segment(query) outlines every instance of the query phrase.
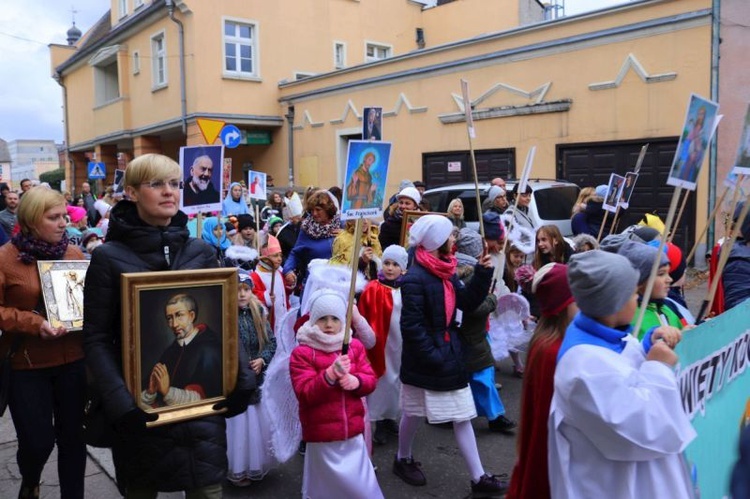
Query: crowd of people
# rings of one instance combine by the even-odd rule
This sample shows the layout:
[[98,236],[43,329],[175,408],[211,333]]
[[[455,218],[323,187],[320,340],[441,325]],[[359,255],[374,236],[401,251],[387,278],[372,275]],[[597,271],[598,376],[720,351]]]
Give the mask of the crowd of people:
[[[430,478],[412,452],[422,422],[451,427],[475,497],[599,497],[618,489],[623,497],[692,497],[694,487],[681,453],[696,434],[682,408],[673,366],[679,361],[673,349],[694,322],[681,293],[686,265],[681,249],[669,242],[659,254],[660,231],[650,219],[598,241],[602,189],[584,188],[571,216],[576,236],[570,241],[553,225],[536,226],[528,211],[533,191],[506,190],[504,179],[493,179],[482,208],[484,233],[466,226],[460,199],[451,201],[446,216],[431,214],[404,221],[406,211],[424,211],[422,182],[403,181],[383,212],[382,223],[342,221],[340,187],[271,193],[258,221],[248,208],[241,182],[230,184],[221,213],[201,215],[201,232],[192,238],[189,219],[180,209],[181,167],[166,156],[151,153],[135,158],[126,169],[122,194],[110,189],[97,199],[86,182],[77,198],[25,181],[18,193],[0,184],[0,234],[10,241],[0,247],[0,354],[12,362],[9,406],[18,437],[18,464],[23,481],[18,498],[38,498],[42,468],[57,444],[61,497],[83,498],[86,451],[81,434],[87,390],[98,393],[113,434],[112,451],[120,493],[129,498],[155,497],[159,491],[186,491],[186,497],[221,497],[224,480],[240,488],[262,479],[290,454],[279,442],[294,442],[305,456],[302,497],[384,497],[370,457],[374,446],[398,438],[392,472],[411,487],[424,486]],[[122,273],[237,267],[238,359],[233,391],[214,406],[217,414],[153,427],[161,406],[210,398],[212,391],[174,372],[181,363],[195,367],[195,349],[216,334],[199,321],[199,305],[189,294],[174,295],[166,305],[166,318],[176,340],[153,370],[144,391],[135,396],[127,388],[122,360]],[[47,321],[36,261],[91,259],[85,281],[82,335]],[[518,433],[518,458],[509,481],[488,471],[479,453],[471,420],[484,417],[491,432]],[[723,282],[727,309],[749,297],[747,242],[741,237],[729,255],[734,274]],[[520,422],[508,417],[495,378],[496,365],[507,356],[513,361],[515,375],[523,379]],[[640,329],[634,332],[635,316],[655,260],[659,269]],[[355,302],[348,304],[349,268],[358,267]],[[279,399],[295,408],[292,414],[268,414]],[[735,229],[750,235],[750,222]],[[346,330],[348,308],[352,313],[351,331]]]

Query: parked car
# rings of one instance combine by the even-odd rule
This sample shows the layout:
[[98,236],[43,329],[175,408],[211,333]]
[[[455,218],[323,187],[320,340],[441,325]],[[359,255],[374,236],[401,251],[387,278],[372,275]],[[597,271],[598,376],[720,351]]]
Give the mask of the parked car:
[[[580,191],[580,187],[567,181],[555,180],[533,179],[528,182],[533,191],[532,198],[529,208],[529,214],[536,227],[543,225],[552,224],[556,225],[564,236],[571,236],[571,211]],[[447,212],[448,205],[455,198],[461,199],[464,206],[464,216],[467,226],[478,229],[477,209],[474,183],[463,183],[434,188],[426,191],[423,196],[430,204],[431,212]],[[486,182],[479,184],[481,202],[486,199],[490,185]],[[507,182],[507,187],[510,191],[516,182]]]

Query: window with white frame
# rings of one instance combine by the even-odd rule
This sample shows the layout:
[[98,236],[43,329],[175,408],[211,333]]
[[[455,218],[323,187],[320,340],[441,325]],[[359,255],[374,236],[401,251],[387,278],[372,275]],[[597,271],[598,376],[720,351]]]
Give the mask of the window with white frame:
[[382,60],[391,56],[392,48],[391,46],[381,44],[373,43],[366,43],[366,62],[371,62],[375,61]]
[[119,17],[122,18],[128,15],[128,1],[126,0],[118,0],[119,13]]
[[229,19],[225,19],[223,29],[224,55],[224,74],[231,77],[254,78],[259,76],[258,60],[257,23]]
[[114,45],[101,48],[94,56],[89,59],[88,64],[93,68],[94,76],[94,99],[95,107],[103,106],[120,99],[119,84],[118,54],[122,48],[118,45]]
[[334,42],[334,66],[337,70],[346,67],[346,44],[342,42]]
[[161,32],[151,37],[152,76],[152,88],[155,89],[162,88],[167,86],[167,72],[166,49],[166,44],[164,32]]
[[132,75],[136,75],[140,74],[141,64],[140,54],[138,51],[134,51],[132,57]]

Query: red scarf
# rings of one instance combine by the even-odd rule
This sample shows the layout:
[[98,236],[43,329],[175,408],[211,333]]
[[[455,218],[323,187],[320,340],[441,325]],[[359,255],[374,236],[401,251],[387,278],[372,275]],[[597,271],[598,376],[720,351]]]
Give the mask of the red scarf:
[[417,246],[416,257],[417,262],[432,274],[439,278],[443,281],[446,321],[446,327],[450,325],[456,305],[456,300],[454,288],[451,279],[455,272],[457,264],[456,258],[451,255],[440,258],[434,256],[421,246]]

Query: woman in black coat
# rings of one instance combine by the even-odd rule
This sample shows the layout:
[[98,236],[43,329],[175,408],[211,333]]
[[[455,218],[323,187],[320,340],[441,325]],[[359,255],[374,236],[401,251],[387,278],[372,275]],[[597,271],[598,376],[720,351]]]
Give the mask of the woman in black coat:
[[106,414],[115,431],[113,454],[119,490],[127,497],[156,496],[158,491],[189,491],[207,497],[220,497],[227,468],[225,418],[242,413],[246,408],[255,387],[255,379],[248,366],[247,358],[240,348],[238,376],[235,389],[216,409],[224,407],[229,409],[223,414],[146,429],[146,423],[157,419],[157,415],[143,411],[125,385],[122,364],[122,352],[120,275],[125,272],[163,271],[214,268],[217,264],[214,252],[205,242],[189,237],[186,215],[178,210],[181,171],[177,163],[162,155],[148,154],[132,160],[125,174],[126,193],[131,201],[121,201],[112,209],[106,243],[94,250],[87,274],[84,295],[84,346],[87,367],[103,403]]
[[448,218],[438,215],[425,215],[417,220],[410,229],[410,245],[414,250],[414,260],[403,280],[401,292],[403,306],[400,321],[403,342],[400,378],[402,382],[401,404],[402,414],[399,435],[399,450],[394,463],[394,473],[411,485],[425,485],[426,479],[419,464],[414,461],[411,451],[416,432],[425,416],[430,424],[452,422],[457,442],[472,479],[471,485],[472,493],[494,495],[504,493],[507,488],[507,483],[485,473],[479,458],[471,419],[477,416],[469,384],[469,376],[463,362],[457,322],[458,310],[473,311],[488,295],[492,274],[490,255],[483,255],[475,268],[475,276],[465,288],[455,274],[456,261],[451,252],[454,245],[453,226]]

